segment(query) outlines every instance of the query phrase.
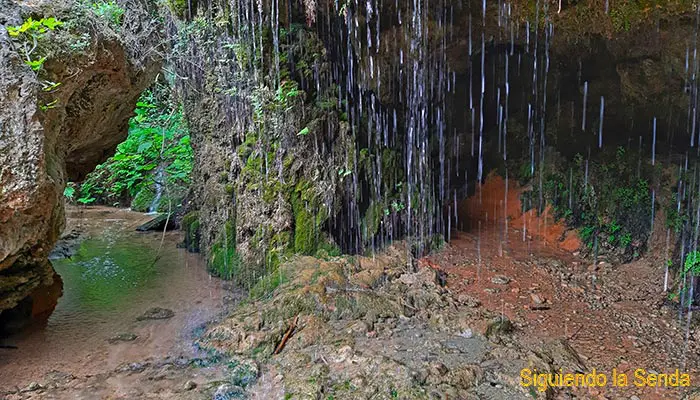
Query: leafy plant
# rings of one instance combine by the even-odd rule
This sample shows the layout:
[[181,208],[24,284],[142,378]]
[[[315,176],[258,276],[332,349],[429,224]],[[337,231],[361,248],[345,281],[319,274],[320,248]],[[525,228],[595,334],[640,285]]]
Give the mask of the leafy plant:
[[342,177],[340,178],[344,178],[352,174],[352,170],[344,168],[341,167],[338,172],[338,175]]
[[38,21],[30,17],[21,25],[17,26],[7,26],[8,34],[14,41],[20,45],[25,59],[25,64],[29,65],[34,71],[40,71],[47,57],[36,57],[35,53],[39,45],[40,40],[49,32],[63,25],[63,22],[53,17],[39,19]]
[[149,206],[152,196],[151,189],[156,183],[173,188],[184,188],[189,184],[193,163],[193,152],[191,147],[189,133],[185,123],[180,105],[159,96],[155,89],[144,93],[136,106],[135,115],[129,122],[129,134],[126,140],[117,147],[116,154],[94,170],[79,187],[80,197],[77,201],[84,204],[95,202],[108,205],[121,204],[126,205],[137,199]]
[[624,233],[620,238],[620,242],[621,246],[625,247],[629,246],[632,242],[632,238],[630,233]]
[[71,186],[67,186],[64,190],[64,196],[70,201],[72,201],[74,197],[75,193],[75,187]]
[[700,274],[700,251],[691,251],[686,257],[684,268],[685,273],[691,273],[695,275]]
[[92,3],[91,7],[96,14],[101,17],[105,19],[110,23],[117,26],[121,25],[125,11],[125,10],[118,5],[115,1],[98,1],[93,3]]

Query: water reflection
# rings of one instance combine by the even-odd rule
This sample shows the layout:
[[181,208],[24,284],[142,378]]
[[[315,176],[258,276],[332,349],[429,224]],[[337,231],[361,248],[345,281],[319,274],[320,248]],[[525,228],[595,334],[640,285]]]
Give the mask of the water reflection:
[[[52,261],[59,278],[53,288],[42,288],[33,305],[34,315],[51,313],[50,298],[60,296],[62,279],[63,290],[53,313],[5,340],[18,349],[0,349],[0,381],[3,386],[25,385],[40,379],[50,371],[57,370],[78,375],[113,369],[122,363],[169,356],[189,356],[195,354],[192,342],[194,330],[223,311],[223,295],[222,282],[209,276],[200,256],[187,253],[176,246],[182,239],[179,233],[137,233],[134,228],[151,218],[143,214],[96,207],[69,210],[68,229],[80,230],[84,239],[71,257]],[[175,311],[173,318],[157,321],[137,321],[137,317],[153,306]],[[109,344],[108,339],[124,332],[136,335],[138,339],[127,343]]]

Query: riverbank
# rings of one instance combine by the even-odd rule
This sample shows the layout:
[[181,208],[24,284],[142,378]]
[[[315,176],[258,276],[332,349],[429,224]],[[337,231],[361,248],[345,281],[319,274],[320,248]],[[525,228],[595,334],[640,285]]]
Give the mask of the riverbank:
[[[235,303],[225,284],[208,276],[198,258],[175,249],[180,234],[166,232],[161,261],[168,260],[157,283],[139,287],[161,297],[129,296],[128,307],[109,310],[119,328],[87,319],[61,337],[58,317],[64,318],[80,287],[69,287],[77,276],[65,273],[65,294],[46,326],[17,341],[18,350],[3,350],[2,357],[18,357],[0,366],[1,379],[14,379],[14,386],[5,389],[4,399],[218,399],[427,399],[541,399],[694,399],[699,363],[694,330],[686,340],[661,292],[641,276],[658,274],[652,256],[624,265],[592,265],[548,241],[522,236],[515,228],[504,238],[497,226],[484,224],[478,232],[458,233],[443,249],[424,259],[411,259],[401,241],[375,256],[295,257],[283,264],[278,286],[268,295]],[[81,215],[103,234],[100,239],[115,246],[125,239],[158,251],[162,233],[139,235],[132,231],[143,215],[108,209],[87,209]],[[558,389],[521,386],[523,369],[545,373],[587,373],[594,369],[610,378],[614,370],[629,377],[627,387],[606,386]],[[690,376],[691,387],[637,387],[634,370],[643,369],[646,374],[671,372],[677,368]],[[95,235],[88,235],[70,262],[81,265]],[[645,296],[623,295],[622,287],[633,287]],[[153,307],[162,307],[147,315],[156,320],[144,319],[143,313]],[[94,310],[83,309],[80,314],[86,319]],[[114,247],[99,254],[114,255]]]
[[[202,355],[191,343],[207,322],[226,312],[227,308],[237,300],[237,294],[224,282],[209,275],[201,258],[176,247],[183,239],[179,232],[137,233],[135,228],[153,217],[144,214],[104,207],[68,208],[68,226],[65,232],[74,232],[70,257],[52,261],[63,282],[62,295],[51,315],[40,315],[30,326],[4,339],[4,343],[17,349],[0,349],[0,385],[4,391],[18,391],[29,387],[33,382],[45,386],[57,377],[64,378],[70,376],[87,378],[138,365],[164,365],[173,360],[193,359]],[[114,387],[131,387],[127,381],[114,383]]]

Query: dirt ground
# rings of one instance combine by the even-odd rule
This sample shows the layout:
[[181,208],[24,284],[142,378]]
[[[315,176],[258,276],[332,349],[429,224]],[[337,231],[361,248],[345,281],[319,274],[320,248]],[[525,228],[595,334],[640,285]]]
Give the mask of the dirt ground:
[[[574,232],[567,232],[564,226],[554,222],[548,214],[538,218],[532,211],[522,215],[519,209],[519,190],[514,188],[506,195],[504,182],[498,178],[487,181],[481,192],[463,203],[463,217],[469,218],[468,232],[458,233],[442,251],[421,260],[421,264],[446,271],[448,286],[455,296],[466,294],[479,300],[483,307],[506,314],[517,327],[516,339],[527,345],[555,338],[566,338],[589,367],[610,374],[613,369],[627,373],[631,379],[637,368],[668,374],[678,369],[691,375],[691,386],[698,387],[700,360],[698,349],[699,332],[693,326],[686,337],[685,322],[679,324],[677,311],[663,291],[665,269],[662,243],[652,243],[646,256],[627,264],[613,265],[604,261],[595,262],[580,258],[577,249],[581,246]],[[679,399],[683,392],[676,388],[636,387],[630,378],[629,387],[575,393],[584,398],[612,398]],[[665,242],[665,231],[652,236],[652,241]]]

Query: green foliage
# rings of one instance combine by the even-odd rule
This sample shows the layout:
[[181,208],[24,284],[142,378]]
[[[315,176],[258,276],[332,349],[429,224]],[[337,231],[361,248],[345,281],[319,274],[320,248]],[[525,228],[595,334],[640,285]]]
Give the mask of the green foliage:
[[187,0],[167,0],[167,4],[170,9],[174,14],[180,18],[184,18],[188,9]]
[[694,275],[700,274],[700,251],[691,251],[686,257],[684,268],[684,273],[691,273]]
[[115,26],[120,26],[123,20],[125,10],[118,5],[115,1],[111,0],[109,1],[98,1],[91,4],[91,7],[96,14]]
[[[556,158],[547,161],[543,170],[537,171],[532,179],[533,190],[523,193],[521,200],[525,211],[539,205],[539,180],[542,176],[543,200],[552,207],[556,218],[565,220],[568,225],[577,228],[582,241],[591,248],[597,237],[603,243],[615,247],[627,248],[634,243],[645,243],[648,236],[651,224],[651,191],[646,177],[651,176],[651,172],[645,170],[641,177],[637,175],[636,156],[631,155],[622,147],[607,150],[595,159],[589,160],[588,176],[585,175],[585,161],[581,155],[577,155],[571,162]],[[550,153],[548,157],[557,157]],[[527,172],[524,166],[522,171]]]
[[284,273],[282,269],[279,268],[264,276],[250,289],[249,294],[252,299],[260,299],[268,296],[279,286],[288,281],[288,277]]
[[73,186],[66,186],[64,190],[64,195],[68,201],[72,201],[74,199],[75,193],[75,187]]
[[672,201],[670,201],[665,209],[666,219],[666,224],[667,228],[671,228],[676,234],[680,233],[684,225],[687,221],[687,215],[683,213],[679,213],[677,205],[678,197],[678,193],[673,193],[672,197]]
[[21,25],[17,26],[8,26],[7,30],[10,37],[17,38],[24,36],[28,36],[30,38],[40,39],[47,32],[55,29],[64,23],[53,17],[46,18],[42,18],[39,20],[35,20],[30,17]]
[[636,1],[625,1],[616,6],[613,6],[609,13],[612,24],[615,31],[620,32],[630,31],[635,21],[639,19],[640,15],[640,11]]
[[65,24],[54,17],[42,18],[38,21],[30,17],[21,25],[17,26],[7,26],[8,35],[20,46],[25,58],[25,63],[35,71],[40,71],[46,59],[46,56],[36,55],[39,43],[47,33],[54,30],[59,27]]
[[316,252],[319,242],[320,227],[327,217],[325,211],[318,209],[318,203],[315,195],[313,186],[309,181],[301,180],[296,186],[291,199],[292,206],[295,218],[294,237],[294,249],[296,253],[308,255],[312,255]]
[[[158,97],[155,91],[146,91],[138,102],[135,111],[136,115],[129,121],[129,133],[127,139],[117,147],[116,154],[94,170],[80,186],[78,203],[88,204],[93,202],[110,205],[128,203],[133,199],[135,208],[142,210],[148,207],[155,194],[153,187],[158,178],[159,183],[166,186],[171,194],[182,192],[189,183],[193,162],[193,153],[190,143],[189,133],[185,123],[180,105]],[[157,173],[159,167],[162,173]]]

